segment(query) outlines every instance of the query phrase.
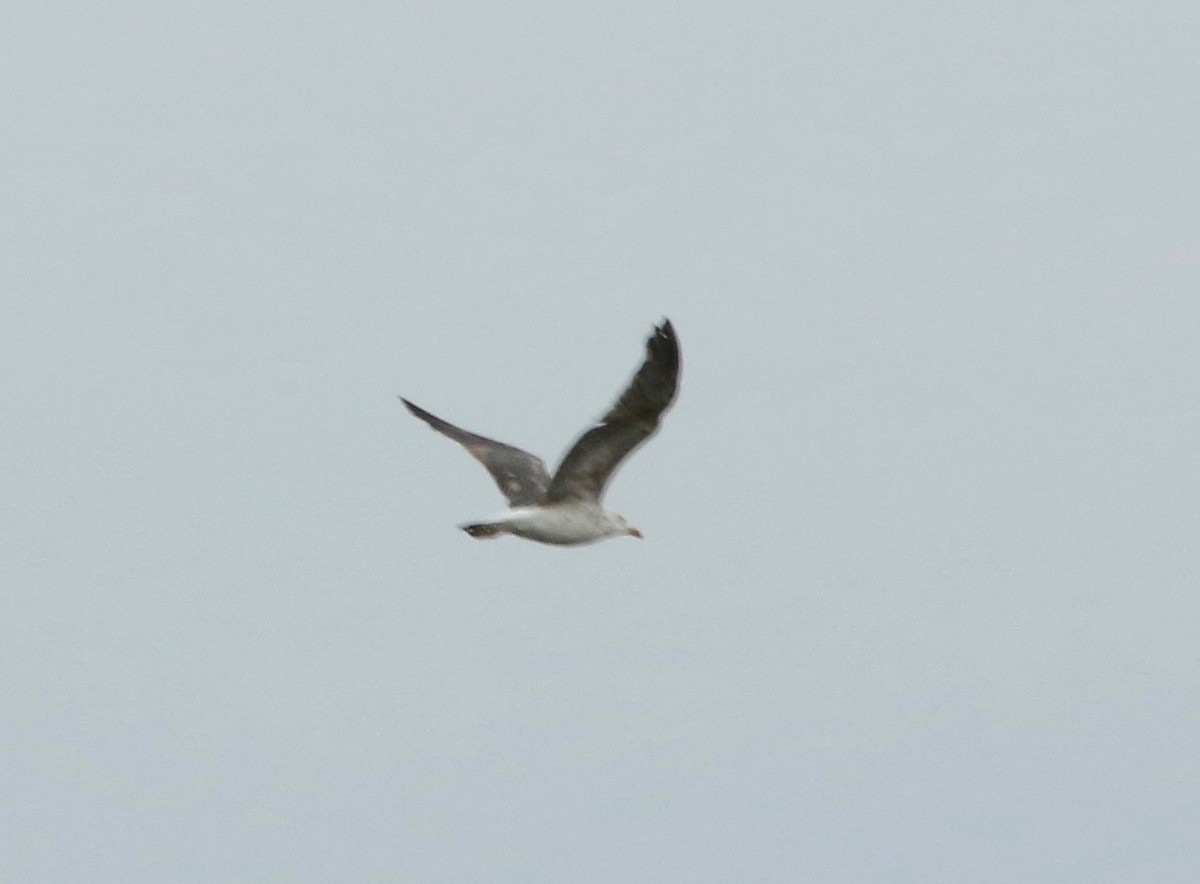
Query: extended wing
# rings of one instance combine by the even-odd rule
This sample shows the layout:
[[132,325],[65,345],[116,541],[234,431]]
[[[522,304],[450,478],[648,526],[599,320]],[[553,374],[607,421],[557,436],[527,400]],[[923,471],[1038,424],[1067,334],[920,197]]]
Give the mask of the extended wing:
[[660,417],[673,400],[677,392],[680,361],[678,342],[671,322],[664,320],[647,341],[647,354],[645,360],[617,401],[599,423],[584,433],[566,455],[551,482],[545,496],[546,502],[569,500],[599,500],[607,483],[623,459],[657,430]]
[[488,470],[511,506],[533,505],[541,502],[550,483],[550,478],[542,460],[521,449],[465,431],[443,420],[400,397],[407,409],[434,429],[460,444]]

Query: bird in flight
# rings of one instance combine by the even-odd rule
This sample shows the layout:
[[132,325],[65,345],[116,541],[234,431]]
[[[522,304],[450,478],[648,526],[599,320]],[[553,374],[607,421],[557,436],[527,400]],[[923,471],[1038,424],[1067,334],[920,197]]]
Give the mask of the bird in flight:
[[656,432],[661,416],[676,396],[680,367],[679,345],[671,322],[665,319],[647,339],[645,360],[610,410],[575,442],[552,477],[541,459],[521,449],[472,433],[450,424],[401,397],[408,410],[435,430],[460,444],[487,469],[511,507],[499,516],[459,526],[471,537],[483,539],[509,534],[550,545],[582,545],[621,534],[641,538],[643,533],[600,503],[606,485],[623,460]]

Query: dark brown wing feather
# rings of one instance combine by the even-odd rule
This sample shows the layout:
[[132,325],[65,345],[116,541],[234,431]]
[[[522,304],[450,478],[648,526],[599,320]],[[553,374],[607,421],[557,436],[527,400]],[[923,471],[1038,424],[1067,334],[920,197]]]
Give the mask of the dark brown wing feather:
[[599,500],[608,481],[622,460],[655,432],[662,414],[674,399],[677,390],[680,362],[678,343],[671,323],[665,320],[648,339],[646,359],[618,400],[598,424],[583,434],[566,455],[551,482],[546,495],[546,502],[570,500]]
[[460,444],[488,470],[511,506],[533,505],[541,502],[551,479],[542,460],[518,448],[465,431],[441,419],[400,397],[407,409],[434,429]]

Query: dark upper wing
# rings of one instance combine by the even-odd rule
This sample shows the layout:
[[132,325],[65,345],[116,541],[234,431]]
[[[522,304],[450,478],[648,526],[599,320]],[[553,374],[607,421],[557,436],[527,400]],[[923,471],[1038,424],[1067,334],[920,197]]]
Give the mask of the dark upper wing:
[[441,419],[400,397],[410,412],[427,423],[434,429],[460,444],[488,470],[511,506],[538,504],[545,494],[550,478],[542,460],[520,449],[463,430]]
[[557,471],[546,494],[547,502],[572,499],[599,500],[607,482],[622,460],[656,431],[661,415],[672,401],[677,391],[680,362],[678,343],[671,323],[665,320],[648,339],[646,359],[618,400],[598,424],[583,434],[569,451]]

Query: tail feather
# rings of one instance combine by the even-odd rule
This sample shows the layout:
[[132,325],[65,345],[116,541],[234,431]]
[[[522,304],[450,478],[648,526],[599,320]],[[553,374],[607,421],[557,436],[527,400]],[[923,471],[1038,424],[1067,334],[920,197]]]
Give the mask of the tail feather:
[[486,523],[476,523],[459,526],[473,538],[480,539],[492,539],[508,532],[500,525]]

